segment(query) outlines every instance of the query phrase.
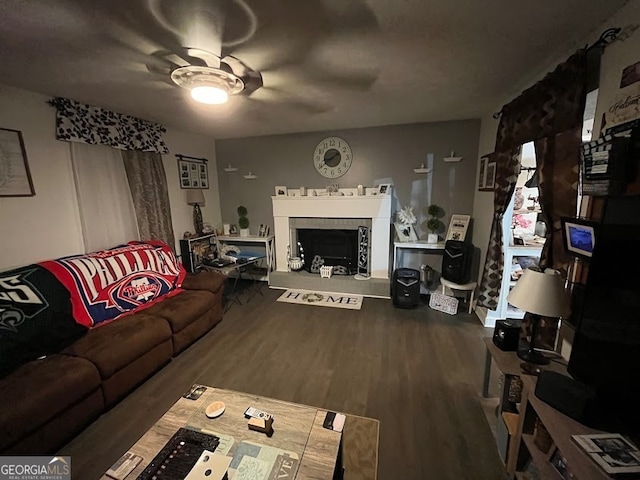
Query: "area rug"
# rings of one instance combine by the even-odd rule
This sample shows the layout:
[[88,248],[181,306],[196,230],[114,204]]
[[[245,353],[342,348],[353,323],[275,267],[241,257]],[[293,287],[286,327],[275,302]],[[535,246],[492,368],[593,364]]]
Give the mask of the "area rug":
[[375,419],[347,414],[343,434],[343,447],[342,451],[343,455],[344,480],[377,480],[379,430],[380,422]]
[[290,289],[284,292],[276,301],[282,302],[298,304],[320,306],[361,310],[363,299],[362,295],[327,292]]

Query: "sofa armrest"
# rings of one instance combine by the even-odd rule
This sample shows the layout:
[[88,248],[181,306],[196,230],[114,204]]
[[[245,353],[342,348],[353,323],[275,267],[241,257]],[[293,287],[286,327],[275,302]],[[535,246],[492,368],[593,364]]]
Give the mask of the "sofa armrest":
[[185,278],[182,284],[182,288],[189,290],[206,290],[215,294],[219,292],[223,287],[227,277],[216,272],[206,271],[201,271],[194,274],[188,274]]

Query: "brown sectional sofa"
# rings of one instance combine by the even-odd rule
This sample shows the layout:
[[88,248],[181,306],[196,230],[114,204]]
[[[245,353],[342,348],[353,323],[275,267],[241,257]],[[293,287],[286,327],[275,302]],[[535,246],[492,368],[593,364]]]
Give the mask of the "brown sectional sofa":
[[190,345],[220,322],[223,316],[222,293],[225,277],[210,271],[187,276],[182,285],[183,291],[140,311],[88,330],[83,336],[59,352],[25,363],[0,380],[0,454],[44,454],[53,452],[80,432],[106,410],[110,408]]

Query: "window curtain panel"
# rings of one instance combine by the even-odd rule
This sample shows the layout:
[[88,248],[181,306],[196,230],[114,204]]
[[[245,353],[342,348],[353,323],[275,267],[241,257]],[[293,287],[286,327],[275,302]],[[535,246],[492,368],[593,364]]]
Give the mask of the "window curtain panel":
[[98,145],[105,145],[122,150],[135,150],[168,154],[169,151],[164,141],[163,135],[166,130],[162,125],[97,107],[77,102],[66,98],[56,97],[49,102],[56,110],[56,138],[63,141],[76,142]]
[[561,228],[561,216],[572,217],[577,214],[580,151],[582,140],[582,125],[553,136],[536,140],[534,144],[539,166],[538,184],[539,198],[542,209],[542,217],[547,227],[546,241],[541,255],[540,264],[542,268],[550,267],[560,271],[564,279],[567,277],[567,271],[573,259],[565,252],[563,236]]
[[86,253],[107,249],[120,244],[139,239],[134,207],[120,151],[107,146],[83,144],[74,142],[70,144],[72,162],[84,244]]
[[483,277],[479,289],[478,304],[493,309],[497,309],[497,301],[500,291],[504,266],[503,243],[504,234],[502,226],[503,218],[514,192],[520,169],[521,146],[517,146],[513,149],[503,152],[496,152],[489,155],[488,163],[496,162],[496,180],[494,190],[494,211],[490,239],[486,256]]
[[166,177],[163,165],[162,156],[158,153],[134,151],[121,151],[129,187],[134,203],[139,232],[141,240],[161,240],[175,250],[175,243]]
[[[496,216],[502,209],[504,199],[500,190],[508,193],[507,206],[513,192],[509,193],[513,171],[513,152],[526,142],[535,141],[537,172],[540,184],[545,173],[546,185],[540,187],[540,202],[547,228],[547,236],[540,263],[541,267],[566,268],[559,221],[559,217],[566,211],[575,216],[577,201],[577,176],[579,161],[580,136],[572,133],[581,129],[586,96],[586,48],[577,52],[542,80],[524,92],[517,98],[503,107],[496,140],[496,191],[494,195],[494,217],[478,300],[478,304],[492,309],[496,309],[502,275],[503,262],[501,217],[498,223]],[[514,169],[519,172],[519,154]]]

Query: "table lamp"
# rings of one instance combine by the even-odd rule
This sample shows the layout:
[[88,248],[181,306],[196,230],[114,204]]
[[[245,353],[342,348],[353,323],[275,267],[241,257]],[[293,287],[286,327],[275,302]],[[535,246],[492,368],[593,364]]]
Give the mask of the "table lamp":
[[528,350],[518,350],[518,357],[530,363],[544,365],[549,363],[548,359],[535,350],[535,344],[537,329],[541,316],[557,318],[568,315],[568,296],[564,286],[564,282],[558,270],[547,269],[543,272],[537,267],[529,267],[518,281],[508,295],[507,300],[510,304],[532,314],[532,327],[530,344]]
[[205,200],[203,192],[201,189],[191,189],[187,191],[187,204],[194,206],[193,215],[193,220],[195,230],[198,235],[203,235],[203,220],[201,211],[199,205],[205,205]]

